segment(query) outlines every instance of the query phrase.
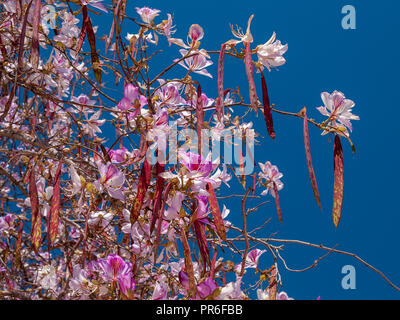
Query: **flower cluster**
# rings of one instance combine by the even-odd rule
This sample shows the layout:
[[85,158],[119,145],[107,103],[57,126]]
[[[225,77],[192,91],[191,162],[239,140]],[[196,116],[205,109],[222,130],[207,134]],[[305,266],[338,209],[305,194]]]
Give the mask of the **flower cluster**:
[[[218,52],[203,48],[201,40],[207,36],[200,24],[191,24],[185,40],[178,38],[172,15],[168,13],[163,21],[161,10],[147,7],[136,8],[136,19],[129,19],[131,33],[126,33],[119,21],[114,20],[107,35],[101,35],[94,12],[120,19],[125,13],[119,4],[112,8],[101,0],[84,0],[65,4],[59,1],[26,1],[7,0],[2,4],[0,36],[0,140],[2,147],[0,158],[0,294],[6,298],[51,299],[269,299],[290,300],[285,292],[273,294],[269,282],[266,290],[259,289],[273,276],[281,284],[281,275],[275,262],[273,268],[261,259],[268,246],[256,241],[256,233],[227,220],[240,211],[231,201],[233,197],[242,196],[242,219],[251,218],[258,207],[247,209],[247,201],[251,190],[253,199],[269,193],[275,198],[280,215],[279,193],[283,188],[282,173],[268,161],[259,164],[255,172],[245,172],[245,158],[255,166],[253,150],[256,134],[247,113],[237,112],[239,106],[263,111],[268,130],[272,127],[272,111],[265,82],[262,86],[264,109],[258,100],[253,71],[255,65],[258,72],[283,66],[288,45],[276,39],[275,31],[267,42],[252,49],[251,16],[245,34],[238,28],[232,31],[235,38],[224,42]],[[322,94],[324,106],[317,109],[329,119],[317,125],[326,133],[349,136],[352,128],[350,121],[360,119],[351,113],[355,103],[337,91]],[[237,88],[223,88],[225,56],[244,61],[250,92],[250,106]],[[176,56],[159,71],[153,61],[161,54],[163,40]],[[201,85],[206,77],[218,80],[218,95],[212,97]],[[223,156],[210,151],[222,142],[227,146]],[[225,190],[236,184],[245,190],[243,196]],[[256,286],[251,285],[253,271],[264,275]],[[211,66],[218,61],[218,74],[212,74]],[[56,14],[50,15],[53,5],[58,9]],[[227,162],[234,157],[237,163]]]

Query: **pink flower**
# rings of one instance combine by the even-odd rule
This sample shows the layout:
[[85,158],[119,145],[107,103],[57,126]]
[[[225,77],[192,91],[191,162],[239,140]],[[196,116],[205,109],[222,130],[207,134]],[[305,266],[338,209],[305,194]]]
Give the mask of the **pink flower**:
[[86,123],[82,124],[83,129],[86,134],[93,138],[97,136],[97,133],[102,133],[101,129],[98,127],[103,125],[104,124],[106,120],[104,119],[99,119],[101,114],[101,110],[100,110],[95,113],[89,118],[87,117],[87,113],[84,113],[86,118]]
[[132,264],[124,261],[121,257],[116,254],[111,254],[105,259],[99,259],[97,262],[97,266],[102,273],[105,280],[110,281],[117,281],[120,277],[131,274]]
[[[175,27],[172,24],[172,18],[171,14],[167,14],[168,18],[167,20],[163,20],[158,26],[157,24],[157,28],[161,29],[168,40],[170,40],[171,36],[171,34],[175,33],[175,30],[171,30]],[[171,42],[169,41],[169,45],[171,45]]]
[[197,202],[197,210],[196,221],[202,222],[203,224],[207,224],[213,228],[214,230],[215,228],[215,226],[211,225],[209,222],[207,218],[208,212],[208,200],[207,196],[200,196],[196,195],[195,197],[198,201]]
[[191,176],[198,176],[205,177],[209,175],[213,169],[213,165],[211,161],[204,159],[201,155],[188,151],[190,152],[184,152],[181,150],[179,150],[179,159],[181,164],[186,167],[189,172]]
[[265,44],[257,46],[256,50],[258,56],[259,62],[263,65],[270,71],[270,67],[277,67],[283,65],[287,61],[283,58],[283,54],[288,50],[288,44],[282,45],[280,41],[276,39],[276,33],[274,32],[272,36]]
[[166,300],[167,298],[168,286],[166,283],[162,282],[157,282],[157,283],[154,289],[152,297],[152,300]]
[[207,279],[200,283],[197,287],[198,292],[202,300],[203,299],[204,299],[212,294],[218,287],[218,286],[215,281],[215,280],[209,277]]
[[119,103],[118,102],[117,108],[123,111],[134,109],[134,111],[132,115],[134,118],[139,113],[141,108],[147,104],[147,100],[145,96],[141,95],[139,95],[139,89],[132,84],[130,83],[124,86],[124,96]]
[[121,190],[123,185],[125,181],[125,175],[117,169],[117,167],[110,163],[105,165],[99,161],[97,164],[100,175],[100,179],[94,182],[94,185],[99,192],[103,192],[104,187],[112,198],[118,199],[125,202],[125,196],[122,190]]
[[130,273],[120,275],[117,279],[118,281],[119,288],[122,294],[126,296],[126,297],[133,298],[133,292],[135,288],[135,283],[136,285],[134,278],[133,278],[131,273],[129,272]]
[[11,229],[13,229],[13,224],[16,218],[17,217],[13,214],[7,214],[7,215],[0,217],[0,233],[2,232],[6,232]]
[[148,24],[152,24],[151,23],[155,17],[159,15],[160,11],[161,10],[153,9],[152,9],[148,7],[144,7],[140,8],[136,7],[136,12],[139,14],[143,21],[144,22]]
[[[190,43],[186,44],[182,39],[178,38],[169,38],[169,43],[173,43],[186,49],[196,49],[198,48],[200,44],[199,40],[201,40],[204,36],[204,32],[201,26],[197,24],[192,24],[190,28],[189,27],[188,38],[190,39]],[[209,58],[208,54],[203,49],[199,51],[204,56]]]
[[197,24],[192,24],[189,30],[189,34],[188,35],[192,42],[192,43],[198,41],[202,39],[204,35],[204,32],[201,26]]
[[124,146],[123,148],[114,150],[109,150],[108,153],[109,154],[112,161],[112,162],[117,163],[121,163],[127,160],[128,152],[128,151]]
[[[325,92],[321,93],[321,98],[324,103],[324,107],[318,107],[317,109],[322,114],[329,117],[328,120],[332,126],[342,129],[345,135],[349,135],[347,128],[352,132],[352,125],[350,120],[357,120],[361,119],[357,116],[352,114],[352,108],[356,105],[351,99],[346,99],[343,93],[335,90],[332,94]],[[323,134],[327,134],[326,130]],[[336,123],[339,122],[340,124]]]
[[258,263],[258,261],[260,257],[266,250],[263,250],[255,249],[251,251],[247,255],[245,263],[245,268],[255,268],[256,270]]
[[[178,64],[188,70],[208,77],[213,78],[212,75],[204,68],[206,68],[214,63],[213,62],[206,59],[206,57],[198,51],[193,51],[189,54],[192,54],[197,52],[199,53],[195,55],[185,59],[184,60],[179,62]],[[184,58],[188,52],[188,51],[184,49],[180,49],[179,51]],[[176,60],[173,61],[177,61],[177,58]]]
[[260,163],[259,164],[259,165],[262,171],[263,172],[259,173],[259,177],[266,180],[265,184],[263,185],[267,188],[261,194],[261,195],[265,195],[269,192],[267,191],[270,190],[273,197],[276,197],[274,184],[275,184],[278,190],[278,191],[282,189],[284,185],[283,184],[280,180],[280,179],[283,175],[284,174],[280,173],[277,167],[277,166],[272,165],[269,161],[264,164]]
[[157,90],[156,94],[162,102],[161,101],[161,105],[175,106],[182,105],[186,104],[186,100],[181,97],[179,93],[179,89],[181,85],[180,83],[176,82],[171,82],[167,84],[163,84],[166,82],[163,80],[159,80],[159,84],[163,86],[158,90]]
[[[203,281],[198,285],[197,286],[197,291],[200,295],[200,296],[196,293],[195,299],[204,299],[213,293],[218,287],[217,283],[211,278],[209,277]],[[179,280],[183,287],[187,290],[189,290],[189,283],[188,276],[186,272],[182,270],[182,271],[179,272],[178,276]]]

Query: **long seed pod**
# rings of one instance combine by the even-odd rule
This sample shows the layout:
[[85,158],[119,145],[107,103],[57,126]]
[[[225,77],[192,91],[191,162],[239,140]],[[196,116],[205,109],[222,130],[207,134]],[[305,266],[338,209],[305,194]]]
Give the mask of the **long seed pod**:
[[152,233],[154,229],[156,221],[160,218],[162,195],[163,192],[165,179],[160,176],[160,175],[165,169],[165,165],[158,162],[156,164],[156,173],[157,177],[156,184],[156,188],[154,198],[152,217],[150,229],[150,233]]
[[23,220],[21,219],[19,223],[16,246],[15,253],[16,251],[16,262],[19,268],[21,265],[21,254],[20,252],[22,243],[23,229]]
[[342,207],[343,202],[344,182],[344,167],[343,152],[339,136],[336,135],[334,142],[334,185],[333,208],[333,221],[336,228],[337,228],[341,217]]
[[311,183],[315,198],[320,209],[322,209],[321,205],[319,192],[316,178],[315,173],[313,167],[311,154],[310,143],[309,135],[308,120],[307,115],[305,109],[304,114],[303,129],[305,150],[309,174]]
[[60,186],[61,174],[62,162],[60,161],[57,168],[54,180],[53,193],[51,205],[50,216],[50,226],[49,230],[50,234],[50,245],[54,243],[58,233],[59,218],[60,206]]
[[40,247],[41,239],[41,218],[40,213],[38,193],[36,184],[35,171],[33,166],[30,173],[29,193],[31,205],[31,219],[32,223],[31,230],[31,234],[33,247],[36,253],[37,253]]
[[32,26],[32,43],[31,58],[32,64],[34,69],[37,70],[38,65],[39,61],[39,29],[41,13],[41,0],[35,0],[35,4],[34,8]]
[[263,105],[264,117],[267,128],[268,133],[271,138],[275,140],[275,134],[273,126],[273,120],[271,111],[270,102],[267,85],[266,82],[265,78],[261,70],[260,69],[261,76],[261,80],[263,99]]
[[275,266],[272,266],[271,269],[269,281],[269,287],[268,285],[269,293],[269,299],[272,300],[276,300],[277,290],[277,271]]
[[211,211],[214,220],[214,224],[218,235],[222,240],[226,241],[226,232],[222,216],[219,207],[217,199],[212,186],[210,182],[207,185],[207,191],[209,194],[208,198]]
[[249,85],[249,90],[250,102],[253,109],[256,113],[257,115],[258,109],[258,99],[255,85],[254,80],[253,67],[251,54],[250,43],[246,41],[245,46],[245,54],[244,61],[246,70],[246,74],[248,79]]
[[85,38],[87,33],[88,20],[89,20],[88,12],[86,6],[82,6],[82,25],[80,35],[78,40],[77,43],[76,49],[75,49],[77,54],[79,53],[81,49]]
[[96,47],[96,43],[95,34],[93,29],[91,20],[87,13],[87,8],[84,4],[84,6],[82,6],[82,13],[86,12],[87,17],[87,21],[86,30],[88,40],[90,45],[91,51],[91,60],[94,72],[96,79],[100,84],[101,82],[102,73],[101,75],[101,69],[99,66],[100,61],[99,58]]
[[222,121],[224,116],[224,92],[223,83],[224,69],[225,51],[226,45],[222,43],[218,62],[218,81],[217,79],[218,86],[218,98],[216,101],[216,110],[217,116],[219,121]]
[[204,117],[203,106],[202,92],[200,84],[198,84],[197,93],[196,111],[197,121],[197,125],[196,130],[197,128],[198,148],[198,153],[202,155],[202,133]]
[[158,254],[158,249],[160,241],[161,236],[162,216],[162,215],[164,211],[166,202],[168,198],[169,193],[172,186],[171,182],[167,184],[163,193],[162,200],[161,210],[159,212],[159,217],[157,227],[157,231],[155,240],[154,245],[154,264],[156,264],[156,262]]
[[139,216],[143,203],[146,192],[150,182],[152,166],[145,158],[144,162],[139,180],[139,183],[136,197],[132,208],[130,214],[130,220],[132,225],[135,223]]
[[103,154],[103,156],[106,162],[111,162],[111,158],[109,154],[105,148],[102,144],[99,144],[102,152]]
[[33,0],[30,0],[30,1],[27,6],[25,12],[19,40],[19,48],[18,53],[17,68],[15,73],[15,77],[13,86],[7,102],[4,108],[4,110],[1,116],[0,117],[0,122],[4,120],[6,117],[8,113],[15,95],[17,87],[17,82],[22,65],[23,60],[24,46],[26,31],[27,22],[29,13]]
[[207,243],[205,231],[205,225],[202,223],[198,221],[194,221],[193,226],[193,228],[195,232],[197,242],[199,249],[200,254],[203,260],[204,265],[204,269],[206,269],[207,265],[211,265],[211,263],[209,255],[209,249],[207,245]]
[[209,255],[209,249],[207,245],[207,243],[205,231],[205,225],[197,219],[197,215],[198,205],[194,200],[192,207],[192,217],[195,217],[193,224],[193,228],[195,233],[197,242],[199,249],[200,254],[203,260],[204,268],[205,271],[208,264],[209,266],[211,263]]
[[278,217],[280,222],[282,222],[282,213],[280,203],[278,191],[278,188],[275,182],[273,183],[275,194],[275,201],[277,213]]
[[181,228],[181,238],[184,256],[185,266],[185,270],[188,276],[189,286],[189,298],[194,298],[196,294],[196,286],[194,272],[193,267],[193,263],[191,257],[191,253],[187,237],[184,228]]
[[217,253],[219,252],[215,251],[211,262],[210,272],[210,276],[213,280],[215,277],[216,267]]

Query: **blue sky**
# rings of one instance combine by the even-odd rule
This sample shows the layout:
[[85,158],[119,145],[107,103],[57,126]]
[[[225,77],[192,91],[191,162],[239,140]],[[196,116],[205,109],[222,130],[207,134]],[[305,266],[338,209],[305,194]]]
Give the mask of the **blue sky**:
[[[253,1],[245,6],[243,1],[205,0],[196,2],[178,1],[128,1],[128,13],[135,17],[134,6],[147,6],[162,10],[160,18],[165,19],[167,13],[173,13],[178,30],[174,36],[185,39],[191,23],[201,24],[206,34],[201,47],[217,51],[222,43],[232,38],[228,23],[237,24],[245,29],[250,15],[255,14],[251,28],[254,39],[253,46],[266,42],[274,30],[282,43],[289,43],[289,49],[285,56],[288,62],[277,71],[266,73],[271,101],[280,109],[296,113],[305,105],[308,109],[308,116],[319,121],[324,119],[315,108],[322,105],[320,92],[338,90],[357,103],[352,112],[360,116],[361,121],[353,121],[353,132],[351,136],[357,150],[354,159],[349,145],[343,140],[345,171],[344,202],[341,223],[336,231],[331,218],[333,187],[333,138],[321,134],[315,127],[310,127],[312,155],[321,196],[323,212],[316,205],[309,180],[304,151],[301,120],[274,114],[276,142],[268,138],[262,116],[251,119],[264,137],[255,152],[258,162],[270,161],[279,167],[285,187],[280,193],[284,223],[278,222],[273,201],[253,216],[252,227],[272,216],[272,221],[260,236],[266,236],[278,231],[276,236],[285,239],[297,239],[330,246],[338,245],[337,249],[355,253],[380,270],[396,284],[400,285],[398,248],[400,219],[398,205],[399,158],[397,121],[400,114],[398,107],[399,63],[398,59],[400,21],[398,17],[400,3],[394,0],[370,1],[327,1],[309,0]],[[289,272],[280,266],[283,279],[283,290],[296,299],[362,299],[400,299],[400,293],[389,286],[380,276],[351,257],[331,254],[316,267],[303,273]],[[296,269],[306,268],[325,251],[288,244],[283,254],[289,267]],[[227,58],[225,62],[225,88],[241,86],[246,97],[247,91],[246,77],[242,63]],[[216,97],[217,56],[209,70],[214,76],[214,81],[200,75],[194,78],[202,83],[203,91],[212,97]],[[341,285],[342,269],[346,265],[354,265],[356,272],[356,290],[344,290]],[[356,30],[344,30],[341,25],[343,5],[353,5],[356,10]],[[231,209],[231,218],[240,225],[240,212],[235,210],[240,202],[225,202]],[[171,61],[179,55],[177,47],[171,47],[160,62]],[[260,261],[267,268],[271,262],[267,254]],[[228,192],[237,193],[244,192],[236,185]],[[256,74],[256,83],[260,97],[259,78]],[[100,32],[109,32],[100,25]],[[95,26],[100,19],[93,17]],[[138,31],[125,29],[133,34]],[[159,73],[156,64],[154,74]]]

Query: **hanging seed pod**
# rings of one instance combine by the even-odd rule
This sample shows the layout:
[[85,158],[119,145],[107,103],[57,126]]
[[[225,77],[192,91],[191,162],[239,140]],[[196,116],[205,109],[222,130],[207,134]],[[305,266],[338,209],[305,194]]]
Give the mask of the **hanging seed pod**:
[[53,244],[57,236],[58,232],[59,219],[60,207],[60,186],[61,174],[62,162],[60,161],[57,168],[54,180],[53,193],[51,204],[50,217],[50,226],[49,230],[50,234],[50,245]]
[[261,73],[262,95],[263,93],[263,105],[264,117],[267,128],[268,133],[271,138],[275,140],[275,134],[273,126],[273,120],[271,110],[269,97],[268,90],[265,78],[262,72],[263,71],[260,71]]
[[256,113],[257,115],[258,107],[258,99],[255,85],[254,80],[253,67],[251,54],[250,43],[246,41],[245,46],[245,54],[244,61],[246,70],[246,74],[248,79],[249,85],[249,90],[250,102],[253,109]]
[[310,145],[309,133],[308,124],[308,120],[306,110],[304,112],[303,131],[304,137],[304,141],[306,156],[308,169],[311,183],[315,198],[320,209],[322,209],[321,205],[319,192],[316,178],[315,173],[313,167],[311,154]]
[[334,185],[333,208],[333,221],[336,228],[337,228],[341,217],[342,207],[343,202],[344,182],[344,169],[343,152],[339,136],[335,135],[334,148]]
[[212,186],[211,183],[207,183],[207,192],[209,193],[209,197],[208,198],[211,211],[214,220],[214,224],[218,235],[222,240],[226,241],[226,232],[224,223],[222,218],[217,199]]

